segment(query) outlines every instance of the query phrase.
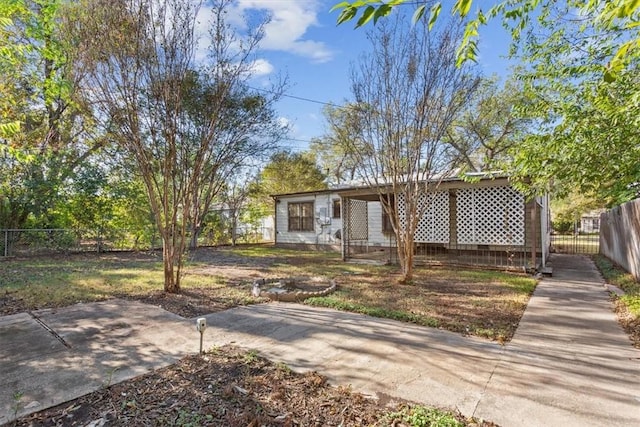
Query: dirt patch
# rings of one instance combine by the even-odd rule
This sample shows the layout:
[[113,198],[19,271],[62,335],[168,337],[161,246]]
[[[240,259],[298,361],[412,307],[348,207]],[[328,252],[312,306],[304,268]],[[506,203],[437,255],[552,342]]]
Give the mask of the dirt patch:
[[[129,426],[183,425],[206,426],[280,426],[406,426],[400,415],[392,416],[389,412],[408,413],[412,405],[395,400],[385,403],[366,397],[347,388],[330,386],[324,377],[314,372],[295,374],[284,364],[274,364],[252,352],[245,352],[229,345],[200,356],[190,356],[173,365],[123,383],[117,384],[56,407],[18,419],[17,426],[84,426],[88,425]],[[491,427],[493,423],[466,418],[457,412],[450,417],[462,425]]]
[[221,296],[219,288],[201,288],[183,289],[179,294],[168,293],[161,291],[155,291],[145,295],[137,295],[133,296],[123,295],[120,298],[138,301],[160,307],[170,312],[186,318],[193,318],[206,315],[238,306],[262,302],[269,302],[268,298],[254,298],[249,296],[249,288],[245,287],[238,291],[246,294],[246,298],[239,297],[235,298],[226,296]]

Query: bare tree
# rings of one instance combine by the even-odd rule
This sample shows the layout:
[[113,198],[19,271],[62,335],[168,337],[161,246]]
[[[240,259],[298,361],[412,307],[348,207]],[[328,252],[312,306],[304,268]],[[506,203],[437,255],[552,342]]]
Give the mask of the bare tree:
[[[256,111],[251,105],[239,109],[234,106],[235,102],[269,106],[275,99],[247,93],[246,82],[249,77],[257,45],[262,35],[260,26],[239,37],[225,21],[225,14],[232,0],[217,0],[213,2],[209,49],[204,63],[196,63],[197,38],[196,27],[201,3],[190,0],[120,0],[115,3],[102,0],[89,0],[93,11],[85,30],[99,37],[88,38],[87,59],[92,65],[92,87],[100,116],[106,121],[118,144],[133,158],[145,185],[156,224],[163,242],[164,288],[166,292],[179,292],[181,270],[189,229],[205,213],[215,194],[221,189],[224,178],[233,173],[243,159],[260,150],[252,142],[253,130],[245,128],[237,132],[239,111]],[[265,149],[274,144],[274,139],[268,137]]]
[[395,236],[402,273],[401,283],[412,281],[414,254],[414,233],[429,204],[429,193],[437,189],[442,180],[454,173],[443,140],[447,130],[477,86],[478,80],[468,67],[457,68],[455,57],[460,34],[451,26],[440,31],[428,31],[426,22],[418,22],[413,28],[400,16],[395,21],[387,20],[368,34],[373,47],[369,54],[364,55],[351,72],[352,90],[359,113],[359,135],[350,142],[355,145],[349,152],[354,156],[359,169],[357,174],[362,176],[368,185],[377,190],[382,207],[389,217]]
[[194,186],[194,199],[192,214],[190,220],[191,248],[197,247],[197,240],[202,228],[202,221],[215,198],[234,180],[234,176],[243,175],[245,170],[259,160],[266,160],[277,147],[276,143],[288,129],[279,123],[273,104],[279,97],[282,90],[282,83],[268,96],[251,92],[246,85],[239,85],[225,98],[222,111],[216,111],[216,103],[211,101],[211,97],[215,97],[217,90],[215,86],[208,83],[200,76],[194,87],[196,91],[189,96],[189,113],[194,120],[192,137],[197,141],[207,137],[206,133],[210,131],[209,124],[212,116],[217,114],[219,118],[215,138],[217,142],[211,149],[210,158],[204,165],[203,172],[200,176],[200,182]]

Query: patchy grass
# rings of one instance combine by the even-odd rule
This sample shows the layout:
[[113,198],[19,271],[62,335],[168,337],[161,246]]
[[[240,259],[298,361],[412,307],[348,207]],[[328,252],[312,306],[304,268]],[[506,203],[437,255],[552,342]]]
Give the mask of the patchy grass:
[[409,322],[487,338],[503,342],[511,339],[532,293],[536,285],[536,281],[530,277],[492,271],[433,269],[422,269],[416,269],[413,283],[409,285],[398,284],[394,274],[364,274],[356,276],[342,276],[338,278],[339,291],[324,297],[307,299],[306,304],[327,307]]
[[438,321],[427,316],[422,316],[412,313],[400,310],[395,310],[382,307],[369,306],[345,301],[345,291],[338,291],[336,294],[324,297],[313,297],[306,300],[306,303],[310,305],[332,308],[338,310],[353,312],[368,315],[373,317],[386,318],[414,323],[425,326],[438,327]]
[[[98,301],[116,297],[144,299],[152,295],[157,296],[163,291],[163,268],[161,260],[157,254],[128,253],[108,253],[106,254],[81,254],[66,256],[55,256],[49,259],[40,258],[5,261],[1,264],[4,268],[0,270],[0,314],[9,314],[20,311],[64,306],[82,302]],[[182,280],[182,288],[187,293],[200,291],[205,288],[208,294],[216,297],[222,308],[265,301],[251,296],[249,283],[230,285],[224,276],[192,272],[187,264]]]
[[409,426],[416,427],[463,427],[467,424],[453,413],[435,408],[429,408],[419,405],[414,406],[402,406],[398,411],[387,414],[384,421],[393,426],[399,423],[408,423]]
[[626,294],[620,298],[627,306],[630,312],[637,317],[640,317],[640,283],[629,273],[614,264],[607,258],[601,255],[599,255],[594,257],[596,263],[606,281],[611,284],[616,286],[625,291]]
[[601,255],[595,255],[593,259],[607,283],[617,286],[625,292],[625,295],[613,297],[616,311],[620,323],[627,333],[636,348],[640,348],[640,283],[629,273],[614,264],[607,258]]
[[339,291],[325,297],[306,300],[310,304],[408,322],[501,341],[510,341],[536,284],[535,280],[527,276],[491,271],[416,267],[413,285],[397,284],[398,267],[343,263],[338,253],[281,249],[265,245],[230,248],[204,248],[191,253],[185,267],[181,293],[177,295],[163,293],[162,263],[158,254],[122,253],[100,254],[85,254],[34,259],[4,261],[0,273],[0,314],[9,314],[23,310],[61,306],[116,297],[136,299],[157,305],[185,317],[192,317],[231,307],[265,301],[250,295],[252,281],[260,277],[310,277],[317,276],[335,279],[339,286]]

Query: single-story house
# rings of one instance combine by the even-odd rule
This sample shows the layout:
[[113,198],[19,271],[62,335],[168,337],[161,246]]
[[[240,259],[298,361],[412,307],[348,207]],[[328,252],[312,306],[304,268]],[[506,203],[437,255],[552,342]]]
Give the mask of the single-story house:
[[600,229],[600,215],[607,211],[604,209],[597,209],[585,213],[581,215],[579,228],[579,232],[584,233],[599,233]]
[[[415,237],[415,263],[437,263],[493,266],[502,268],[527,269],[544,267],[549,253],[550,229],[548,197],[544,196],[529,200],[512,186],[506,176],[486,177],[470,182],[457,178],[445,179],[430,196],[430,202],[419,223]],[[390,222],[381,205],[378,189],[365,186],[353,186],[323,190],[274,195],[275,207],[275,245],[282,246],[342,251],[343,259],[371,259],[394,263],[397,259],[396,242]],[[401,219],[404,214],[402,196],[397,204]]]

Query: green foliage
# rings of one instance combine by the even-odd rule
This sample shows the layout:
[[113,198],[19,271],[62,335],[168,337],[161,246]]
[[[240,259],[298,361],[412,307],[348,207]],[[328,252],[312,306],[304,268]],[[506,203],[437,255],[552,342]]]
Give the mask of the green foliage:
[[315,156],[311,153],[299,153],[279,152],[272,156],[269,163],[265,166],[259,175],[257,182],[252,185],[250,195],[253,212],[262,212],[264,216],[273,214],[273,201],[271,195],[283,194],[307,191],[322,190],[327,188],[326,177],[318,167],[316,163]]
[[1,0],[0,6],[0,67],[3,78],[0,84],[0,184],[0,227],[22,228],[32,216],[45,225],[53,220],[46,217],[48,211],[63,199],[59,191],[67,179],[72,178],[79,165],[86,161],[104,142],[99,138],[80,89],[82,78],[81,66],[77,62],[77,48],[70,31],[71,4],[62,0]]
[[[573,191],[581,192],[612,205],[632,199],[639,193],[640,171],[640,134],[638,130],[640,111],[640,82],[638,61],[633,59],[612,83],[602,80],[602,69],[596,58],[610,58],[615,48],[616,39],[625,35],[614,32],[601,32],[585,35],[575,23],[571,24],[572,10],[558,10],[554,16],[548,16],[539,24],[548,31],[542,35],[529,37],[521,59],[530,63],[527,71],[521,72],[521,78],[531,101],[517,113],[535,119],[536,127],[514,151],[514,173],[519,176],[524,190],[530,193],[549,191],[561,197]],[[569,22],[560,30],[556,29],[557,22]]]
[[315,159],[310,153],[293,153],[281,152],[272,156],[270,161],[264,168],[260,176],[260,185],[264,191],[270,194],[279,194],[327,189],[327,185],[325,181],[326,177],[316,164]]
[[386,417],[390,425],[395,425],[399,422],[406,423],[412,427],[463,427],[465,424],[457,419],[455,415],[449,412],[417,405],[418,406],[404,406],[398,411],[388,413]]
[[[213,415],[208,414],[204,415],[195,413],[181,409],[178,414],[178,416],[175,420],[171,420],[170,422],[176,425],[184,427],[198,427],[212,422],[214,418]],[[169,420],[165,421],[169,422]]]
[[640,318],[640,283],[629,273],[614,264],[607,258],[601,255],[597,255],[593,257],[596,264],[607,282],[620,288],[625,291],[625,295],[620,298],[636,318]]
[[259,360],[259,354],[257,350],[253,349],[252,349],[250,350],[249,350],[244,354],[243,359],[246,364],[249,364],[254,363]]
[[229,231],[228,220],[220,211],[209,211],[203,219],[201,235],[205,238],[208,244],[214,245],[227,244],[230,242],[231,238]]
[[334,184],[339,184],[352,181],[358,177],[358,165],[353,156],[353,150],[359,146],[358,142],[360,128],[358,116],[358,111],[366,107],[356,104],[348,104],[342,107],[326,106],[323,111],[325,119],[328,124],[328,132],[321,137],[312,140],[308,150],[315,155],[323,171],[327,171],[330,182]]
[[466,104],[462,113],[453,123],[447,131],[444,140],[449,146],[448,150],[455,163],[465,171],[478,172],[501,170],[508,170],[512,158],[510,150],[516,149],[531,125],[531,120],[512,114],[516,107],[526,105],[528,102],[522,89],[522,84],[513,78],[509,79],[503,86],[499,84],[497,78],[484,78]]
[[[572,10],[576,11],[577,19],[584,22],[582,32],[586,34],[594,30],[625,31],[631,33],[630,37],[618,39],[609,57],[597,59],[604,71],[603,75],[605,81],[612,81],[628,66],[631,59],[640,55],[640,37],[636,30],[640,22],[640,3],[636,0],[625,0],[602,2],[591,0],[578,0],[566,3]],[[464,33],[457,52],[459,65],[466,61],[475,61],[478,55],[479,28],[496,19],[501,20],[504,27],[511,32],[514,50],[522,39],[523,32],[530,26],[533,17],[543,18],[549,14],[550,9],[557,7],[556,2],[543,2],[539,0],[495,0],[489,6],[479,7],[472,13],[473,0],[457,0],[450,6],[451,14],[467,21]],[[422,18],[428,5],[431,5],[428,25],[430,30],[439,17],[442,1],[428,2],[424,0],[417,2],[406,0],[359,0],[354,2],[344,1],[334,5],[331,11],[340,10],[337,20],[338,25],[357,18],[356,29],[370,22],[372,16],[376,18],[389,15],[393,8],[405,4],[415,4],[414,23]],[[562,24],[557,29],[562,32]],[[375,24],[379,19],[374,19]]]
[[15,419],[22,406],[22,398],[24,397],[24,393],[21,391],[15,391],[13,395],[13,406],[12,404],[13,410],[13,418]]
[[281,372],[288,375],[293,373],[292,369],[286,364],[287,363],[282,362],[277,362],[276,365],[276,369]]
[[553,198],[551,202],[551,218],[554,230],[561,233],[565,233],[572,232],[583,214],[592,210],[606,206],[607,202],[595,196],[576,191],[572,191],[562,198]]
[[433,318],[405,311],[389,309],[382,307],[371,306],[345,301],[332,295],[322,297],[312,297],[305,300],[304,303],[314,306],[332,308],[338,310],[353,312],[368,315],[373,317],[384,318],[408,322],[424,326],[434,327],[438,327],[438,320]]

